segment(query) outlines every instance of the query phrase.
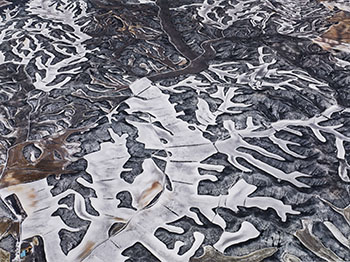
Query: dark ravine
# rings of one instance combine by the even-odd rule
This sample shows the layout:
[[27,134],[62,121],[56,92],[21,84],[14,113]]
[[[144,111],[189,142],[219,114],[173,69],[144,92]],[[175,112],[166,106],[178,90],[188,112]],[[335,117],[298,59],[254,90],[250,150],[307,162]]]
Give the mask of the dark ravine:
[[159,15],[160,23],[162,27],[162,30],[166,33],[169,38],[170,43],[172,43],[178,52],[179,52],[188,59],[192,61],[198,57],[198,54],[197,54],[189,48],[189,47],[184,41],[181,34],[176,29],[172,20],[172,16],[170,11],[169,8],[169,1],[167,0],[157,0],[156,3],[159,9]]
[[182,69],[175,71],[171,72],[167,72],[147,77],[153,81],[157,81],[170,78],[174,78],[182,75],[195,74],[199,73],[207,69],[208,67],[208,63],[211,59],[215,58],[215,51],[212,46],[212,43],[219,40],[213,40],[209,41],[202,43],[203,53],[189,62],[188,66]]

